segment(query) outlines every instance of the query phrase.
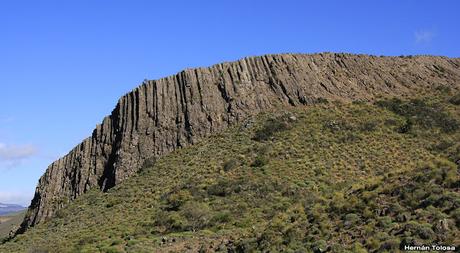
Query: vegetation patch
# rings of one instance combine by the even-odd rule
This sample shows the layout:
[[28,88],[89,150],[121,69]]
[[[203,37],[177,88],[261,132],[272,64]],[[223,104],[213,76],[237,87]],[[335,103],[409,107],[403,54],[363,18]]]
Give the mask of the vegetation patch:
[[449,102],[454,105],[458,105],[456,106],[460,105],[460,93],[457,94],[453,96],[449,99]]
[[457,106],[449,102],[450,93],[444,92],[411,100],[386,99],[375,104],[361,103],[342,104],[336,103],[322,104],[259,115],[247,126],[237,126],[203,140],[195,145],[178,150],[144,165],[144,170],[104,193],[94,189],[83,195],[59,211],[51,221],[35,226],[25,233],[0,245],[0,252],[101,252],[245,252],[395,252],[405,244],[429,244],[460,245],[460,207],[459,187],[460,131],[454,127],[460,117]]
[[286,115],[280,116],[266,120],[262,127],[256,131],[254,136],[253,139],[257,141],[266,141],[270,139],[274,134],[278,132],[285,131],[291,128],[292,124],[292,121],[296,120],[295,116],[289,116],[287,113]]
[[403,101],[396,98],[388,100],[379,100],[376,104],[406,118],[406,124],[400,130],[401,133],[409,132],[414,123],[423,128],[426,129],[438,128],[444,132],[453,132],[458,130],[460,126],[457,119],[453,118],[449,113],[445,111],[441,105],[437,104],[430,104],[420,99],[413,99],[409,101]]

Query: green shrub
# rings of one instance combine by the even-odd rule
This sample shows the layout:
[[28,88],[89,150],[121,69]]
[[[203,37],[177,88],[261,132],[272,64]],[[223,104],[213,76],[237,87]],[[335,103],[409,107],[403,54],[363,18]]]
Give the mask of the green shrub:
[[236,168],[240,165],[240,162],[236,159],[233,158],[227,161],[223,164],[223,170],[226,172],[230,171]]
[[359,135],[349,132],[351,133],[347,133],[343,136],[339,137],[338,141],[341,143],[351,143],[356,142],[362,140],[362,139]]
[[412,120],[410,119],[406,119],[405,123],[397,129],[397,132],[400,133],[407,133],[411,131],[413,126]]
[[189,200],[192,199],[192,196],[188,190],[184,189],[181,190],[175,191],[174,191],[166,195],[164,198],[166,206],[166,210],[172,210],[176,211],[185,203]]
[[231,182],[227,179],[220,179],[216,183],[212,185],[207,188],[207,193],[210,195],[218,196],[223,197],[227,196],[231,194],[232,194],[232,182]]
[[425,240],[432,240],[435,238],[435,234],[430,225],[426,223],[421,223],[414,221],[408,221],[404,228],[405,233],[408,234],[413,235]]
[[187,202],[181,209],[181,212],[183,215],[187,220],[187,228],[192,231],[195,231],[203,228],[207,226],[209,223],[211,219],[211,212],[209,206],[204,203],[189,201],[191,202]]
[[[410,123],[410,126],[415,123],[423,128],[428,129],[436,127],[440,128],[443,132],[447,132],[447,133],[455,131],[460,128],[460,124],[445,111],[443,109],[441,106],[433,104],[429,104],[419,99],[415,99],[405,102],[396,98],[388,100],[381,100],[376,102],[376,104],[406,118],[406,125]],[[400,132],[408,132],[409,128],[407,126],[400,130]]]
[[257,156],[253,162],[252,162],[251,166],[254,167],[262,167],[266,165],[267,163],[268,165],[269,159],[265,156]]
[[166,216],[162,216],[158,218],[161,220],[158,220],[157,224],[166,226],[167,229],[171,231],[182,231],[186,229],[187,225],[187,220],[179,213],[174,211],[173,212],[169,212]]
[[383,216],[378,219],[379,225],[380,226],[384,228],[388,228],[392,223],[392,221],[390,217],[388,216]]
[[440,85],[435,88],[436,90],[442,92],[440,93],[449,94],[451,92],[451,88],[448,86],[444,85]]
[[455,221],[457,227],[460,227],[460,208],[456,208],[458,209],[452,211],[450,215],[451,215],[451,216]]
[[328,245],[328,243],[324,240],[319,240],[315,242],[314,242],[311,248],[312,248],[314,252],[326,252]]
[[281,117],[271,118],[266,121],[261,129],[258,129],[255,133],[253,139],[257,141],[265,141],[270,139],[275,133],[287,130],[291,128],[291,124],[288,120],[287,116],[283,116],[285,117]]
[[460,105],[460,93],[457,94],[449,99],[449,102],[454,105]]
[[152,156],[148,158],[144,160],[144,161],[141,167],[141,170],[144,170],[150,168],[154,166],[157,160],[158,159],[154,156]]
[[114,247],[113,246],[111,247],[104,248],[103,247],[102,252],[107,253],[120,253],[125,252],[119,249],[120,248]]
[[342,120],[327,120],[323,125],[324,128],[329,130],[333,132],[337,132],[349,130],[353,130],[353,126]]
[[120,200],[118,199],[108,199],[106,205],[107,208],[110,208],[119,204],[120,204]]
[[82,235],[80,240],[78,241],[78,245],[82,246],[87,244],[91,244],[97,242],[97,240],[94,236],[86,235]]
[[315,103],[320,104],[327,104],[330,102],[325,98],[319,97],[321,98],[317,98],[315,102]]
[[116,239],[112,241],[111,246],[119,245],[123,243],[123,240],[119,239]]
[[370,132],[375,131],[378,125],[378,122],[376,121],[369,121],[365,122],[361,124],[360,123],[359,130],[367,132]]
[[432,150],[438,152],[443,152],[447,150],[448,148],[452,147],[455,143],[451,141],[447,140],[439,140],[441,141],[437,143],[431,147]]
[[346,215],[345,214],[344,221],[345,226],[349,227],[350,226],[356,224],[356,223],[359,219],[359,216],[357,214],[353,213],[350,213]]
[[444,117],[441,117],[439,120],[439,124],[438,124],[442,131],[446,132],[447,133],[451,133],[457,131],[460,127],[460,125],[456,119]]
[[360,243],[359,242],[355,242],[352,249],[352,252],[357,253],[367,253],[367,251],[364,246]]
[[427,225],[418,226],[417,228],[417,232],[418,234],[421,239],[429,240],[433,240],[435,238],[435,234],[430,225],[426,224]]
[[222,223],[226,223],[230,221],[231,221],[231,212],[229,211],[221,211],[214,214],[214,215],[211,220],[211,223],[214,224]]
[[379,251],[384,252],[397,252],[400,247],[401,241],[397,238],[392,238],[383,242],[380,247]]
[[367,248],[371,249],[371,250],[375,251],[380,248],[381,244],[380,240],[376,239],[378,238],[371,237],[369,238],[367,238],[366,243]]

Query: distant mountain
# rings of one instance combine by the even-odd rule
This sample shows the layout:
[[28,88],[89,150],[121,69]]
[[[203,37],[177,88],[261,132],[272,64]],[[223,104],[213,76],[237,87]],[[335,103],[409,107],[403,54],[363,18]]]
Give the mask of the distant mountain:
[[0,203],[0,215],[4,215],[6,214],[15,212],[20,211],[25,209],[25,207],[19,205],[13,204],[6,204]]

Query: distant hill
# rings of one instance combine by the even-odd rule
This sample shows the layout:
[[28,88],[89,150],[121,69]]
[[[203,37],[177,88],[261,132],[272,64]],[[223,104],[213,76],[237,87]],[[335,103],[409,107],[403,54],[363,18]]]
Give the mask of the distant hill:
[[25,207],[19,205],[13,204],[8,204],[0,203],[0,215],[5,215],[7,214],[16,212],[21,211],[25,209]]

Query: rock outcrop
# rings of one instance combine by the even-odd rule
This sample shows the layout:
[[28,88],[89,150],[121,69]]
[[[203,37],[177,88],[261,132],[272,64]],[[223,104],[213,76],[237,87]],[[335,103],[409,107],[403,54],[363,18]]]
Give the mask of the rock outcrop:
[[271,55],[246,58],[235,62],[218,64],[207,68],[187,69],[173,76],[151,81],[147,81],[120,99],[110,116],[105,117],[89,137],[63,157],[51,164],[40,179],[33,199],[20,231],[24,231],[29,227],[44,221],[53,216],[58,209],[92,188],[97,188],[105,191],[118,184],[138,171],[147,159],[160,156],[177,149],[194,143],[202,138],[229,126],[261,111],[280,106],[296,106],[316,103],[319,99],[338,100],[370,100],[378,95],[391,95],[400,96],[409,95],[421,89],[443,85],[458,89],[460,85],[460,58],[452,58],[426,56],[406,57],[381,57],[362,55],[324,53],[311,55],[297,54]]

